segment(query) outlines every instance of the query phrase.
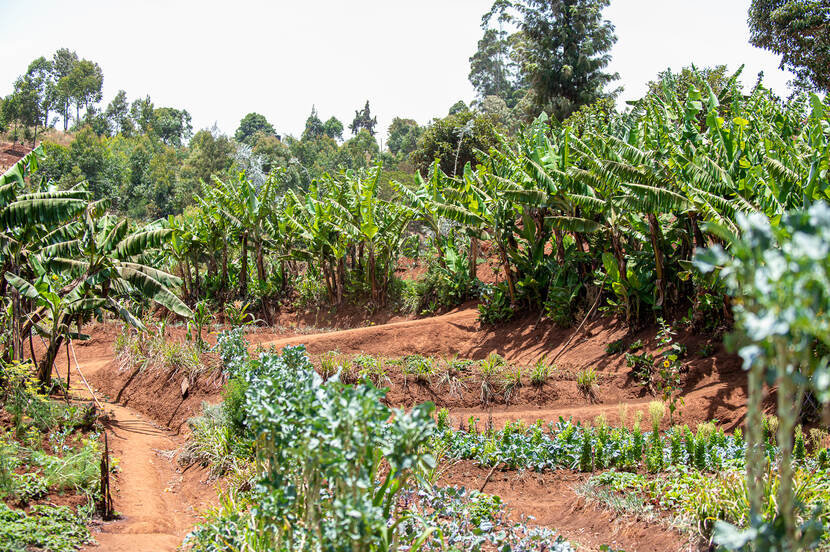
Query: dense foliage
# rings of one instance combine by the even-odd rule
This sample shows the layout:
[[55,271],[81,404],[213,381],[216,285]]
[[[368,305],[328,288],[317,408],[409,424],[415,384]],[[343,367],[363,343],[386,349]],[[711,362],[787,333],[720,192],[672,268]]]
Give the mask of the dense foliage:
[[780,68],[793,70],[801,85],[825,91],[830,91],[830,12],[826,3],[821,0],[752,0],[749,11],[750,42],[755,46],[769,50],[782,56]]

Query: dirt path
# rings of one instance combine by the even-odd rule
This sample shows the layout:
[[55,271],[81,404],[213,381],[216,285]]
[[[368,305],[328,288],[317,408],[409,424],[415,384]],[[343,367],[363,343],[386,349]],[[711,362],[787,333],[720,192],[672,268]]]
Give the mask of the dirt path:
[[[155,552],[176,550],[184,537],[198,521],[198,509],[205,507],[217,495],[212,486],[202,484],[199,480],[201,473],[194,469],[183,472],[172,461],[170,452],[182,446],[182,438],[152,423],[131,409],[106,401],[104,408],[110,419],[106,424],[111,454],[119,469],[111,481],[115,509],[122,517],[115,521],[101,524],[92,534],[98,544],[89,546],[83,550],[115,552]],[[80,368],[88,378],[111,363],[111,354],[105,354],[94,359],[85,354]],[[77,376],[73,366],[73,395],[88,397],[89,393]],[[57,367],[61,374],[65,374],[65,362]],[[96,393],[102,402],[107,399]]]

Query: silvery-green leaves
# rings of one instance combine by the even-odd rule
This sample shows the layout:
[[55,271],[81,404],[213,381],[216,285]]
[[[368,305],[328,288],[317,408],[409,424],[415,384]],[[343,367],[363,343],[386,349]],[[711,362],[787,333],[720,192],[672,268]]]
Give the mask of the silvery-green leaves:
[[697,253],[695,263],[703,273],[719,269],[721,277],[736,298],[734,311],[739,327],[751,343],[740,350],[746,370],[760,361],[765,365],[772,365],[780,355],[781,341],[792,352],[797,368],[794,375],[807,378],[823,400],[829,399],[830,376],[827,372],[827,360],[820,355],[809,354],[819,342],[830,347],[830,206],[823,202],[816,202],[808,209],[788,212],[776,223],[759,214],[739,215],[737,220],[741,235],[731,241],[728,252],[718,245]]

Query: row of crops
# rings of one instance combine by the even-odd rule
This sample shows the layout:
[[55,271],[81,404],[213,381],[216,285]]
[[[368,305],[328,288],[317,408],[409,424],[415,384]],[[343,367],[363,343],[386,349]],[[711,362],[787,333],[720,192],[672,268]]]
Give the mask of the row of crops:
[[[242,332],[232,331],[220,335],[220,351],[229,380],[223,404],[205,407],[203,415],[191,421],[192,439],[181,461],[209,466],[214,476],[224,476],[231,483],[220,505],[187,539],[196,550],[289,549],[374,550],[482,550],[495,545],[500,550],[549,550],[552,543],[564,551],[570,548],[549,529],[512,521],[498,498],[438,482],[450,464],[463,459],[492,469],[545,472],[568,469],[594,474],[576,491],[622,514],[670,519],[695,538],[709,539],[728,530],[725,521],[740,529],[752,526],[751,486],[744,482],[747,452],[760,446],[765,483],[762,489],[760,519],[780,525],[781,469],[787,444],[781,432],[782,419],[770,416],[762,418],[760,442],[749,444],[740,428],[729,434],[712,422],[692,428],[676,425],[660,431],[668,409],[657,400],[649,405],[647,421],[637,411],[630,425],[610,426],[601,415],[591,424],[577,424],[562,419],[554,423],[509,423],[499,431],[477,419],[457,420],[445,409],[435,413],[430,405],[419,405],[408,412],[383,406],[386,390],[377,390],[367,372],[351,385],[340,381],[348,366],[320,375],[301,347],[249,354]],[[795,428],[790,458],[799,501],[790,513],[803,530],[797,537],[803,543],[827,545],[815,527],[830,518],[827,476],[830,464],[826,430]]]

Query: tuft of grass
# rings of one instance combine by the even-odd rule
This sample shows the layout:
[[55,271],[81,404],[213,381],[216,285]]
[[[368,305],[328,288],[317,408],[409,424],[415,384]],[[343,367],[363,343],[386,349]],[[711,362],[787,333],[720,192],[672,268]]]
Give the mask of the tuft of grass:
[[320,355],[320,374],[323,379],[326,380],[333,376],[338,371],[337,354],[335,351],[330,351]]
[[409,355],[404,357],[403,374],[413,376],[416,382],[430,384],[432,378],[436,373],[436,363],[433,359],[419,355]]
[[456,354],[452,357],[446,358],[442,362],[438,364],[438,385],[446,387],[450,395],[460,397],[462,390],[466,390],[466,386],[463,381],[464,377],[462,373],[469,370],[475,363],[474,361],[462,359],[458,359]]
[[379,359],[366,355],[361,354],[354,357],[352,361],[358,372],[358,378],[361,380],[366,379],[372,382],[374,386],[379,388],[385,383],[389,381],[389,377],[385,368],[383,359]]
[[511,368],[507,368],[503,371],[502,382],[503,390],[505,395],[505,399],[508,403],[514,392],[516,392],[522,385],[522,379],[523,371],[521,367],[516,366]]
[[483,404],[488,404],[491,398],[504,383],[504,374],[507,364],[504,358],[497,353],[493,352],[479,364],[479,372],[481,379],[481,399]]
[[186,466],[197,464],[209,468],[209,480],[215,480],[227,473],[231,473],[242,470],[245,463],[244,459],[250,452],[250,443],[235,433],[231,422],[228,417],[227,409],[221,403],[215,405],[205,402],[202,406],[202,414],[187,421],[191,431],[191,436],[179,455],[178,460],[181,465]]
[[591,367],[581,370],[577,374],[577,387],[585,396],[591,400],[594,400],[596,395],[596,387],[597,374],[594,368]]
[[531,371],[530,377],[530,381],[533,386],[541,387],[546,383],[555,367],[547,364],[543,359],[539,359],[534,365]]

